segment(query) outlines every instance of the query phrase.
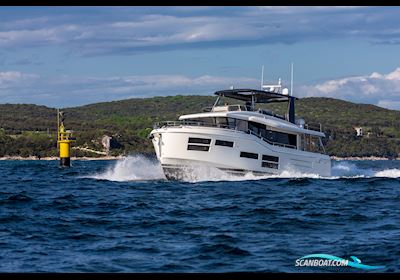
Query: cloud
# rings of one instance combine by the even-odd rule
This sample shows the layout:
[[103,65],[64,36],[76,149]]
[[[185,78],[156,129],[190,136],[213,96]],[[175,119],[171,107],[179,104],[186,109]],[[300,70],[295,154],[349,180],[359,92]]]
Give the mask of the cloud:
[[80,77],[63,75],[54,77],[40,76],[25,73],[9,71],[10,72],[0,72],[0,96],[3,103],[33,103],[43,105],[58,107],[63,107],[80,105],[98,102],[109,101],[131,98],[139,98],[155,96],[161,96],[182,94],[187,95],[193,94],[208,95],[212,95],[215,91],[226,88],[232,85],[236,87],[248,87],[258,83],[258,80],[245,77],[228,77],[204,75],[196,77],[189,77],[181,75],[118,76],[112,77]]
[[[0,90],[3,90],[5,89],[19,87],[20,83],[24,83],[25,84],[30,83],[37,78],[38,78],[38,76],[33,74],[28,74],[17,71],[9,71],[5,72],[0,72]],[[3,93],[0,91],[0,97]]]
[[145,7],[132,9],[128,8],[96,8],[96,14],[90,13],[90,8],[83,8],[67,9],[65,14],[54,16],[47,9],[42,16],[8,21],[0,28],[0,47],[24,48],[46,46],[64,46],[74,54],[87,55],[114,54],[133,54],[141,52],[188,48],[219,47],[231,47],[245,45],[284,43],[292,44],[297,42],[337,38],[362,38],[376,44],[396,44],[400,41],[399,16],[400,7],[230,7],[225,9],[209,7],[165,8],[161,9]]
[[400,66],[392,72],[385,74],[374,72],[369,75],[347,77],[339,79],[329,80],[319,84],[312,85],[300,86],[297,90],[298,95],[302,97],[320,96],[337,98],[359,103],[368,103],[387,108],[392,109],[400,110]]
[[349,10],[353,9],[362,8],[362,6],[259,6],[257,8],[263,11],[271,11],[278,12],[284,14],[291,14],[301,12],[329,11],[333,11],[338,10],[336,11],[345,10]]
[[49,44],[56,44],[65,43],[73,34],[77,32],[78,27],[74,25],[65,25],[57,27],[49,28],[28,29],[4,31],[0,31],[0,47],[13,47],[26,48],[38,46],[45,46]]

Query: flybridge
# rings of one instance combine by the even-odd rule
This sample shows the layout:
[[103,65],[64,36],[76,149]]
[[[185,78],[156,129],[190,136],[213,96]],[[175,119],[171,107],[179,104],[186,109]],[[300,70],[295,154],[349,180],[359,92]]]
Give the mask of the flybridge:
[[228,90],[222,90],[215,92],[215,95],[222,96],[248,102],[260,103],[283,102],[288,102],[291,98],[298,99],[298,98],[275,92],[267,91],[263,90],[249,89],[230,89]]
[[293,65],[292,63],[291,72],[291,83],[290,96],[288,88],[282,88],[281,79],[279,79],[278,84],[272,85],[264,85],[264,66],[262,67],[261,90],[253,89],[235,89],[232,87],[228,90],[222,90],[215,92],[218,97],[213,106],[212,111],[216,107],[221,97],[225,97],[240,100],[246,102],[246,109],[249,111],[255,111],[255,103],[260,103],[288,102],[288,107],[286,116],[286,120],[294,124],[296,123],[295,116],[295,100],[299,99],[293,96],[292,97],[293,87]]

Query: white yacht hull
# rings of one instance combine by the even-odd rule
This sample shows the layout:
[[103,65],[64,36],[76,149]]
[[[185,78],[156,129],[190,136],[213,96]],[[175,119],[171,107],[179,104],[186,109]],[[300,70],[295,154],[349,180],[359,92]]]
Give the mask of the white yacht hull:
[[[331,162],[329,156],[323,154],[315,153],[272,145],[253,135],[242,132],[237,130],[208,127],[190,126],[180,126],[178,127],[166,127],[155,129],[150,133],[157,157],[161,164],[165,174],[168,179],[182,179],[189,173],[200,166],[207,166],[238,175],[244,175],[250,172],[255,175],[280,174],[285,171],[319,175],[325,177],[331,176]],[[201,144],[191,143],[195,146],[208,146],[207,151],[199,150],[188,150],[189,138],[211,139],[210,144]],[[233,147],[216,145],[216,140],[234,142]],[[257,154],[257,158],[240,157],[242,152],[249,154]]]

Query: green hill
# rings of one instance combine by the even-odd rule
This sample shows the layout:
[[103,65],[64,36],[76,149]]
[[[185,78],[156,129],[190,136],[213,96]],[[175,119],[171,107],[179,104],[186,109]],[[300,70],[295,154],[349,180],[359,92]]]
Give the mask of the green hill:
[[[63,109],[66,114],[66,127],[76,132],[77,141],[73,146],[86,148],[102,151],[100,140],[103,135],[113,136],[118,144],[111,151],[111,155],[126,154],[137,152],[153,153],[151,142],[146,137],[151,130],[154,122],[166,120],[175,120],[182,114],[200,112],[203,107],[211,106],[215,100],[215,96],[169,96],[140,99],[132,99],[110,102],[99,103]],[[308,122],[322,123],[322,129],[327,135],[325,142],[327,151],[330,155],[343,156],[374,156],[397,157],[400,152],[400,111],[389,110],[368,104],[358,104],[330,98],[303,98],[296,102],[296,118],[302,117]],[[34,155],[43,157],[57,155],[56,143],[57,119],[56,109],[47,107],[28,104],[0,104],[0,156],[11,155],[27,156]],[[272,110],[282,115],[286,110],[285,104],[276,103],[263,106]],[[74,150],[72,155],[79,156],[99,156],[87,151]],[[354,126],[363,126],[365,136],[361,137],[356,137]]]

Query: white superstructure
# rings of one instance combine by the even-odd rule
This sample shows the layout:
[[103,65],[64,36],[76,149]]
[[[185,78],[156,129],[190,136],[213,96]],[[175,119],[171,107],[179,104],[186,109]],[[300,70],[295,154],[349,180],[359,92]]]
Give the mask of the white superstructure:
[[[215,92],[218,97],[213,107],[205,112],[180,116],[179,121],[165,122],[156,124],[154,129],[150,134],[158,160],[159,160],[168,179],[180,179],[185,177],[187,173],[200,166],[206,166],[219,169],[229,173],[243,175],[249,172],[262,175],[267,174],[278,174],[286,170],[296,172],[316,174],[327,176],[331,176],[331,164],[330,157],[325,154],[321,138],[325,136],[323,132],[304,128],[308,125],[301,119],[296,122],[294,107],[295,97],[288,95],[287,90],[281,90],[279,81],[278,87],[270,86],[267,91],[262,85],[262,90],[244,89],[233,89]],[[285,117],[274,114],[270,111],[255,108],[256,103],[283,102],[288,102],[288,112]],[[221,105],[217,104],[223,98],[232,98],[246,102],[245,104]]]

